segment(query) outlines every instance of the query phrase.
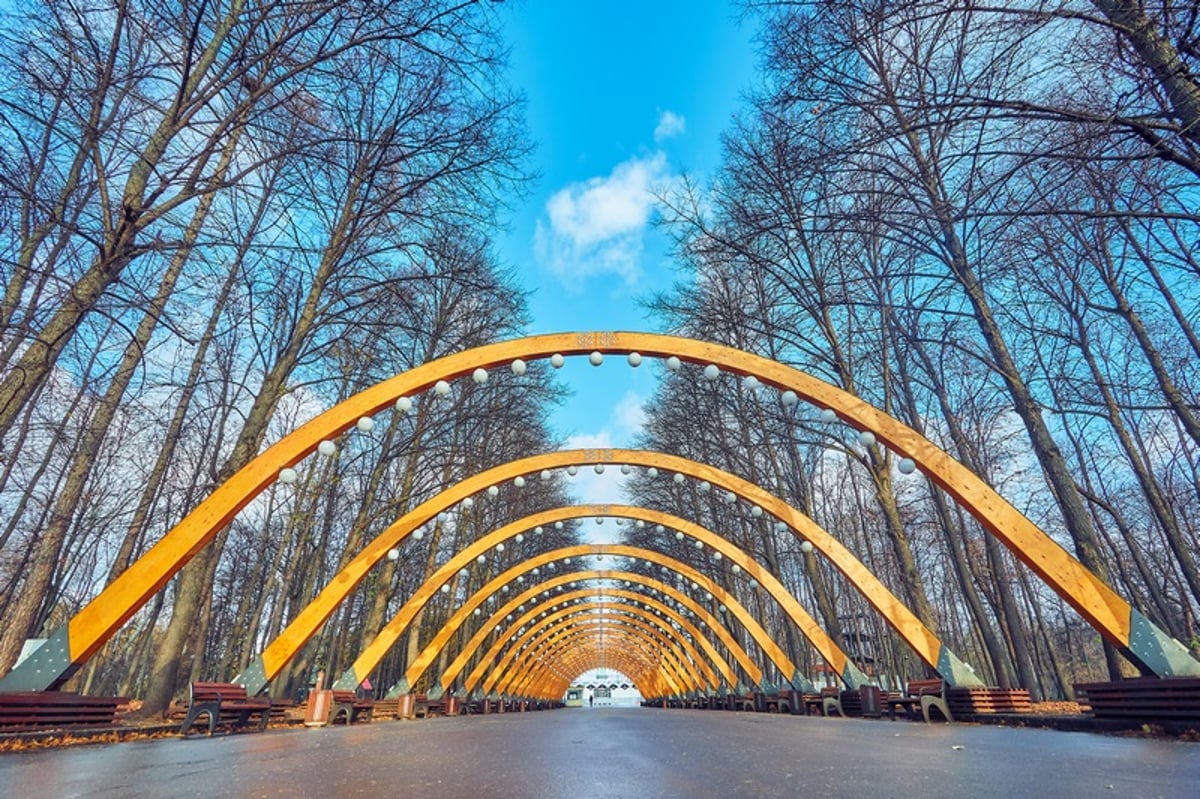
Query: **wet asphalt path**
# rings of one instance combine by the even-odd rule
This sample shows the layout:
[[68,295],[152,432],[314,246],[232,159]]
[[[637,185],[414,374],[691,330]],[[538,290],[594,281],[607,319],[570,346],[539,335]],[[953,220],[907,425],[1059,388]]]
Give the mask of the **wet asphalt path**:
[[448,799],[589,799],[671,797],[690,799],[745,797],[955,797],[1106,797],[1200,797],[1200,743],[1110,737],[1095,734],[966,725],[925,725],[919,722],[812,718],[757,714],[629,709],[586,709],[407,722],[380,722],[348,728],[294,729],[183,740],[173,739],[52,749],[0,755],[0,797],[332,797],[444,797]]

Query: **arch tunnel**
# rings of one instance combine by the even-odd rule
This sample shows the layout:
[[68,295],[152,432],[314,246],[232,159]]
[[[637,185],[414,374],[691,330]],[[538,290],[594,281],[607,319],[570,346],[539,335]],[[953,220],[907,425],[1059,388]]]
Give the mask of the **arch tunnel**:
[[[434,360],[384,381],[332,407],[271,446],[216,490],[0,682],[0,691],[44,690],[60,686],[244,507],[274,482],[295,477],[292,467],[366,418],[447,381],[505,365],[523,373],[526,361],[546,359],[558,367],[565,357],[586,356],[595,364],[608,355],[624,355],[634,367],[645,358],[662,358],[668,369],[702,367],[706,376],[733,374],[777,391],[784,406],[804,400],[828,412],[900,458],[902,472],[918,471],[961,507],[1144,672],[1164,677],[1200,674],[1200,665],[1181,645],[1116,593],[990,487],[923,435],[852,395],[801,371],[747,352],[695,339],[648,333],[553,333],[487,345]],[[693,568],[652,550],[614,545],[583,545],[529,557],[475,592],[439,630],[393,690],[402,691],[422,676],[467,617],[515,580],[534,577],[523,596],[530,610],[511,599],[481,625],[436,682],[441,689],[492,690],[498,686],[540,696],[560,690],[564,672],[609,656],[598,637],[623,642],[621,658],[631,679],[650,696],[711,690],[734,680],[761,683],[765,668],[801,689],[808,681],[748,609],[720,584]],[[556,451],[519,459],[467,477],[407,512],[363,548],[235,680],[255,693],[265,688],[370,570],[409,535],[447,510],[497,487],[580,466],[630,468],[723,491],[732,513],[747,508],[789,530],[837,569],[920,659],[952,685],[978,685],[980,679],[837,539],[780,498],[750,482],[712,466],[665,453],[613,449]],[[489,550],[546,525],[589,516],[611,516],[654,525],[717,553],[763,591],[846,687],[857,687],[868,679],[776,577],[717,531],[653,509],[628,506],[578,506],[546,510],[496,529],[456,553],[419,589],[339,679],[340,686],[358,685],[445,582]],[[550,577],[553,564],[606,556],[655,564],[715,598],[723,610],[715,615],[688,596],[670,595],[666,588],[622,576],[618,589],[611,574],[637,574],[629,568],[610,571],[592,568]],[[554,608],[554,598],[533,595],[578,582],[592,587],[575,590],[588,609]],[[605,590],[616,602],[586,602],[588,595],[605,595]],[[504,626],[514,611],[520,619]]]

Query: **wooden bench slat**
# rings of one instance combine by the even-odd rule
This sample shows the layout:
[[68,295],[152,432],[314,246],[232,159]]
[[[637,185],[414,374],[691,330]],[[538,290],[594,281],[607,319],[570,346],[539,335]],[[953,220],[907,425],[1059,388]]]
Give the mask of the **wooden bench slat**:
[[208,730],[211,735],[219,725],[227,725],[235,729],[249,725],[256,716],[258,730],[265,729],[272,712],[272,703],[269,697],[249,697],[245,686],[229,683],[196,682],[189,685],[190,700],[188,710],[181,727],[181,734],[186,736],[201,716],[208,716]]

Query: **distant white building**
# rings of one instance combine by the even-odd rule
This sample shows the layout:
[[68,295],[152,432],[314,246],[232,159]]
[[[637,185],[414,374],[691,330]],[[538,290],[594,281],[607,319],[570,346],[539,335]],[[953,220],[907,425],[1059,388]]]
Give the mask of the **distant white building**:
[[625,674],[607,668],[589,670],[574,680],[564,696],[564,702],[570,707],[620,707],[639,706],[643,697]]

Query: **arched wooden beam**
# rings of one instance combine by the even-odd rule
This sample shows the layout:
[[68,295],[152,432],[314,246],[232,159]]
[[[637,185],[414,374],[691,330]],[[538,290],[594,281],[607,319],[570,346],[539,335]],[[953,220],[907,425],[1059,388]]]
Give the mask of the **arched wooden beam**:
[[[628,581],[658,590],[683,605],[707,626],[741,667],[752,684],[757,685],[762,682],[762,672],[722,623],[698,602],[666,582],[633,572],[588,570],[555,575],[527,589],[502,605],[480,624],[471,640],[461,648],[468,656],[476,650],[490,632],[506,615],[543,592],[585,579],[602,579]],[[520,564],[490,581],[473,595],[452,615],[410,665],[401,681],[394,690],[396,694],[404,693],[421,678],[459,628],[491,596],[531,568],[526,564]],[[444,675],[441,681],[443,690],[450,690],[454,676],[448,681]],[[340,689],[351,682],[345,680],[351,669],[337,682]],[[356,670],[349,680],[358,680]]]
[[[622,652],[614,652],[612,646],[606,646],[598,632],[593,628],[587,637],[573,642],[570,647],[555,653],[553,659],[546,657],[537,661],[529,673],[526,684],[518,689],[533,697],[554,700],[561,699],[567,688],[572,684],[573,680],[564,676],[564,672],[580,675],[592,668],[603,665],[621,673],[644,696],[654,696],[642,688],[649,684],[640,672],[633,672],[621,657]],[[646,668],[653,668],[656,664],[642,660]]]
[[654,665],[646,660],[628,660],[622,653],[599,647],[597,638],[573,648],[554,664],[555,671],[550,672],[556,680],[548,698],[552,699],[561,698],[569,687],[575,684],[586,672],[603,667],[617,672],[646,698],[656,696],[659,688],[652,680]]
[[[647,602],[642,599],[642,595],[629,591],[618,591],[614,589],[599,590],[594,588],[583,588],[543,600],[528,611],[522,618],[532,618],[534,624],[541,613],[545,613],[547,618],[552,614],[551,609],[561,603],[594,598],[599,595],[616,597],[645,603],[661,609],[669,609],[660,602]],[[700,631],[696,630],[697,635],[692,637],[692,642],[698,643],[708,659],[702,656],[695,664],[711,684],[719,681],[709,662],[723,675],[733,675],[729,664],[716,651],[706,637],[699,635]],[[659,627],[668,638],[684,639],[675,631],[661,621],[655,621],[654,626]],[[653,615],[639,606],[636,613],[649,620]],[[619,608],[630,607],[625,605],[610,605]],[[572,611],[583,606],[576,605],[571,607]]]
[[562,638],[546,645],[543,649],[546,655],[537,655],[526,662],[511,667],[508,674],[497,683],[494,691],[507,696],[542,696],[545,689],[546,660],[553,662],[579,650],[586,641],[597,642],[607,659],[614,645],[619,645],[624,652],[637,647],[648,657],[658,657],[658,669],[669,669],[684,692],[692,692],[698,683],[689,675],[684,673],[676,663],[662,658],[660,649],[655,649],[653,641],[642,631],[624,626],[591,622],[564,632]]
[[596,596],[619,598],[642,604],[637,613],[645,615],[646,606],[655,611],[666,621],[678,624],[681,629],[677,632],[668,632],[674,628],[660,622],[656,622],[671,638],[681,638],[684,633],[691,637],[691,641],[699,646],[704,658],[697,662],[708,681],[715,685],[718,681],[709,663],[718,671],[727,683],[736,684],[737,678],[730,666],[701,631],[669,607],[650,596],[621,588],[607,587],[603,588],[590,587],[547,598],[531,609],[529,613],[536,614],[540,610],[548,615],[549,610],[561,603]]
[[[646,333],[600,332],[547,334],[486,345],[429,362],[373,386],[332,407],[264,451],[217,489],[62,627],[52,633],[47,642],[0,681],[0,691],[46,690],[60,685],[244,507],[276,479],[281,469],[291,466],[315,450],[319,442],[348,430],[361,416],[369,416],[390,406],[397,398],[428,389],[439,379],[454,379],[478,368],[552,356],[635,352],[652,357],[675,357],[694,364],[711,364],[738,375],[753,375],[768,386],[795,392],[799,398],[830,409],[856,429],[872,431],[881,444],[910,459],[1082,615],[1100,633],[1146,671],[1163,676],[1200,676],[1200,664],[1182,645],[1130,605],[1038,527],[969,470],[916,431],[841,389],[786,365],[723,345],[672,336]],[[465,490],[470,479],[458,485]]]
[[555,668],[565,668],[572,664],[590,661],[603,664],[607,667],[621,664],[621,654],[637,652],[649,666],[656,678],[646,685],[652,685],[650,696],[679,696],[696,694],[677,679],[674,685],[663,675],[667,666],[658,650],[644,638],[634,638],[636,631],[619,628],[604,628],[593,625],[573,629],[563,644],[540,660],[533,662],[525,673],[519,676],[517,683],[508,691],[508,695],[561,697],[566,687],[562,678],[555,679]]
[[[643,684],[648,687],[652,695],[674,695],[687,690],[685,680],[669,658],[664,658],[659,648],[643,631],[632,628],[609,628],[602,631],[600,626],[565,627],[557,632],[564,642],[564,646],[554,654],[565,658],[576,652],[581,658],[588,657],[586,653],[595,652],[597,662],[612,664],[622,664],[623,657],[642,663],[645,670]],[[511,696],[522,694],[511,692],[503,695]],[[495,696],[501,695],[493,690],[490,695]],[[614,644],[619,644],[619,649],[614,648]],[[531,671],[528,676],[533,676],[535,672]]]
[[[551,608],[562,603],[595,596],[616,597],[648,605],[662,615],[666,620],[679,625],[682,632],[690,636],[725,680],[731,684],[737,683],[737,677],[728,663],[703,633],[695,625],[666,605],[651,596],[622,588],[608,587],[600,588],[591,586],[540,599],[536,593],[516,606],[532,601],[538,603],[530,609],[529,613],[536,614],[540,611],[546,612]],[[512,602],[498,610],[480,629],[492,629],[512,611],[505,609],[512,606]],[[733,641],[722,627],[725,636],[720,637],[722,641]],[[689,603],[689,607],[701,607],[694,603]],[[633,574],[626,572],[620,572],[616,574]],[[708,627],[716,633],[716,628]]]
[[[469,676],[466,684],[469,690],[479,684],[485,692],[493,693],[499,680],[504,674],[504,668],[527,641],[539,646],[545,641],[572,635],[580,628],[588,625],[588,620],[567,618],[566,616],[579,616],[577,612],[568,611],[566,615],[541,622],[519,636],[513,631],[505,637],[512,645],[501,654],[502,645],[489,651],[490,659],[486,656],[472,674],[480,674],[474,683]],[[673,646],[671,640],[663,637],[650,646],[661,654],[660,666],[663,675],[677,690],[685,690],[689,683],[699,683],[702,679],[698,674],[692,673],[680,663],[687,660]],[[591,624],[606,620],[611,624],[618,623],[625,617],[609,614],[604,619],[595,616]],[[650,635],[643,628],[642,635]],[[492,665],[498,659],[500,665]]]
[[[619,623],[627,621],[616,614],[641,617],[642,621],[628,620],[629,624],[643,628],[647,634],[657,639],[665,654],[670,656],[670,665],[683,673],[689,682],[702,683],[705,677],[703,670],[698,670],[703,658],[692,644],[651,613],[630,605],[601,602],[583,602],[550,613],[540,619],[531,610],[511,623],[505,631],[501,632],[495,644],[481,659],[463,685],[469,693],[481,679],[484,690],[489,692],[504,676],[505,670],[519,655],[523,645],[537,646],[540,641],[539,635],[544,631],[552,633],[563,624],[586,622],[583,618],[573,618],[592,611],[608,611],[590,616],[593,620],[605,619]],[[485,680],[483,674],[491,663],[499,659]],[[717,679],[709,668],[712,683],[718,683]]]
[[[556,666],[560,670],[549,674],[554,680],[546,698],[553,700],[561,700],[565,696],[567,689],[576,683],[583,674],[600,666],[601,650],[595,645],[582,645]],[[604,666],[621,675],[622,681],[628,683],[644,697],[652,696],[656,690],[650,686],[642,666],[628,663],[618,656],[614,657],[605,652],[606,662]]]
[[[453,555],[420,586],[340,677],[335,686],[340,689],[353,690],[370,674],[428,602],[437,595],[440,588],[482,556],[519,535],[562,521],[608,513],[657,523],[691,525],[683,519],[652,510],[630,507],[615,509],[610,506],[585,505],[557,508],[533,514],[508,524],[480,538]],[[715,534],[703,531],[704,541],[719,542],[724,554],[749,572],[763,574],[764,587],[799,625],[811,620],[780,582],[754,562],[750,556]],[[531,560],[494,579],[464,605],[437,634],[445,642],[468,616],[491,592],[540,566],[540,562]],[[429,662],[417,659],[405,675],[408,685],[414,685],[421,674],[412,672],[419,666],[422,672]],[[299,646],[307,639],[295,634],[289,638]],[[263,677],[270,679],[274,671],[263,665]],[[262,657],[276,649],[273,642]],[[825,636],[818,626],[812,634]],[[793,679],[796,675],[785,673],[786,678]],[[494,584],[490,592],[482,593]],[[258,687],[248,683],[248,689]]]
[[[607,556],[637,558],[659,564],[695,583],[727,607],[755,641],[766,657],[772,661],[782,674],[795,673],[795,679],[804,680],[793,663],[750,613],[728,592],[721,585],[689,565],[655,551],[623,545],[578,545],[541,554],[526,561],[520,568],[526,569],[567,558],[601,554]],[[442,677],[442,685],[448,688],[453,683],[491,631],[491,627],[483,625],[449,665]],[[491,582],[477,594],[498,590],[500,583],[493,587]],[[723,629],[721,625],[710,625],[714,630]]]

